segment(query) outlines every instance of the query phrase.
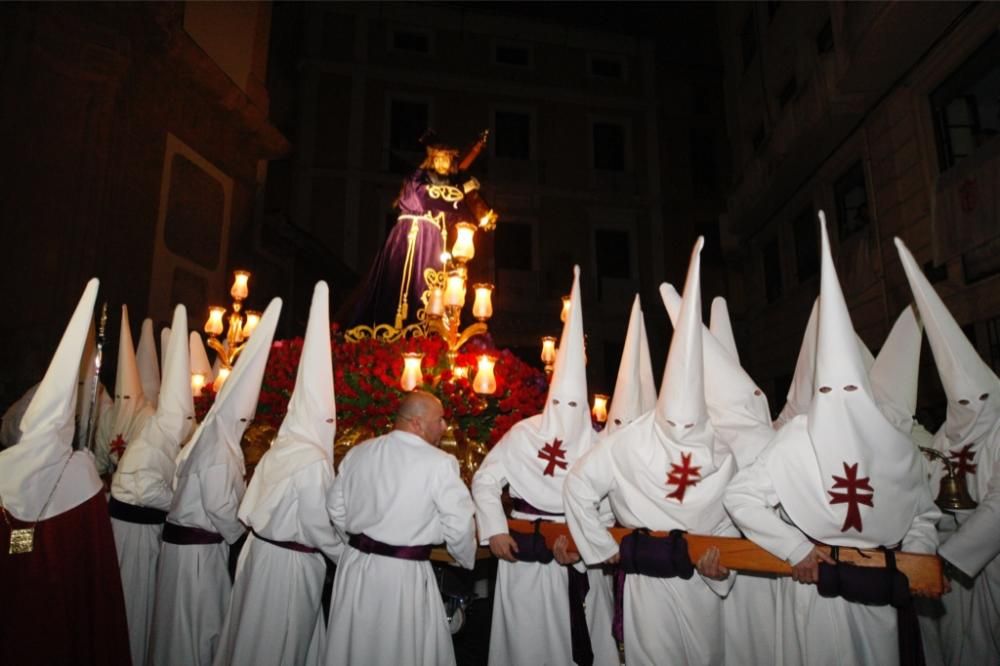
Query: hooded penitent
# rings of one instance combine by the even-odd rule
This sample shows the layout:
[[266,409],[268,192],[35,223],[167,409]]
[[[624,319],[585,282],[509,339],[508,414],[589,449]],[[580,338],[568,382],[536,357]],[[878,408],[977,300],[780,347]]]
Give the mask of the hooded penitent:
[[[785,404],[774,423],[775,429],[779,428],[796,416],[807,412],[815,389],[815,365],[818,305],[818,301],[814,305],[808,320]],[[866,371],[870,371],[874,363],[874,357],[863,341],[856,336],[859,353]]]
[[874,398],[888,420],[902,432],[910,436],[914,421],[913,416],[916,409],[920,352],[922,337],[922,328],[916,317],[912,306],[907,306],[898,317],[884,343],[869,373]]
[[929,341],[935,362],[947,399],[946,420],[934,438],[934,447],[947,454],[960,472],[966,474],[967,485],[974,499],[985,497],[992,473],[977,473],[984,462],[979,455],[984,444],[990,441],[1000,422],[1000,383],[993,372],[980,357],[923,273],[903,242],[896,238],[897,248]]
[[[703,327],[702,336],[704,359],[704,384],[706,404],[711,424],[716,434],[732,451],[741,467],[750,464],[774,436],[766,395],[754,382],[738,362],[735,347],[729,348]],[[683,301],[672,285],[664,284],[661,288],[661,295],[671,320],[676,326]],[[714,323],[719,322],[721,317],[729,318],[724,299],[717,297],[713,302],[712,314]],[[724,329],[732,330],[727,324]]]
[[781,504],[793,522],[811,538],[834,545],[856,547],[893,546],[902,540],[929,491],[924,480],[922,462],[908,435],[899,431],[885,416],[876,404],[865,364],[833,264],[824,216],[820,211],[821,235],[821,291],[818,308],[815,377],[816,390],[807,413],[784,425],[774,442],[775,452],[768,457],[768,469]]
[[523,420],[514,425],[501,441],[508,452],[506,460],[507,481],[530,505],[547,512],[562,513],[561,483],[574,462],[592,447],[596,436],[591,423],[585,367],[583,316],[579,282],[579,267],[574,265],[574,276],[570,299],[570,310],[563,327],[546,402],[542,413]]
[[[121,460],[115,476],[114,484],[122,483],[132,495],[142,497],[144,489],[130,487],[134,484],[144,484],[143,473],[155,471],[160,479],[172,480],[175,467],[175,460],[181,447],[195,429],[194,408],[190,378],[189,346],[183,335],[170,337],[166,350],[160,398],[155,414],[146,423],[142,431],[129,446]],[[186,310],[182,304],[175,307],[172,324],[174,330],[182,331],[187,329]],[[154,507],[163,510],[168,509],[166,505]]]
[[229,459],[237,462],[240,470],[244,471],[244,461],[240,441],[245,430],[254,417],[267,360],[280,313],[282,301],[275,297],[268,306],[209,411],[191,438],[190,443],[182,449],[177,462],[177,477],[183,476],[191,471],[222,463]]
[[649,349],[639,297],[636,295],[632,308],[625,341],[607,421],[607,428],[602,432],[609,434],[652,410],[656,403],[656,389]]
[[294,389],[290,399],[287,412],[278,433],[269,450],[258,463],[240,508],[239,517],[246,524],[250,524],[247,517],[254,515],[253,525],[264,524],[274,507],[268,504],[280,502],[284,495],[284,489],[294,473],[306,466],[325,459],[332,469],[334,440],[336,432],[336,415],[329,319],[329,290],[326,282],[320,281],[315,287]]
[[[669,351],[656,405],[652,411],[608,436],[604,446],[611,447],[613,460],[625,486],[620,490],[628,507],[644,505],[643,511],[635,511],[622,522],[645,525],[654,529],[683,529],[704,533],[713,530],[726,519],[720,497],[735,470],[735,460],[723,443],[718,440],[709,419],[705,399],[703,365],[701,304],[699,270],[703,239],[699,238],[693,250],[685,284],[685,293]],[[613,494],[612,505],[620,509]],[[636,505],[639,497],[648,498]]]
[[212,384],[215,376],[200,334],[196,331],[191,331],[189,336],[191,373],[203,375],[205,382],[205,386]]
[[114,402],[111,408],[102,414],[98,421],[96,442],[95,446],[98,470],[102,474],[113,470],[125,448],[141,430],[147,419],[151,417],[154,410],[145,398],[130,329],[127,307],[123,305],[122,309],[116,377],[114,391]]
[[160,365],[155,345],[152,320],[147,317],[143,322],[138,346],[136,352],[136,357],[144,395],[146,399],[155,410],[157,404],[160,387]]
[[43,520],[64,513],[94,496],[102,487],[90,453],[82,450],[73,451],[74,419],[80,366],[90,327],[99,284],[98,279],[91,279],[72,316],[46,372],[21,421],[22,436],[19,444],[0,452],[0,499],[8,512],[22,521]]

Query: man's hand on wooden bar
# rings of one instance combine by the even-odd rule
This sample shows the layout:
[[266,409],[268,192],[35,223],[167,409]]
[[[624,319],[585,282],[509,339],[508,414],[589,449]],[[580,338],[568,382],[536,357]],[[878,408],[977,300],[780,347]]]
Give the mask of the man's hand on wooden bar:
[[517,562],[515,555],[518,551],[517,545],[513,538],[508,534],[497,534],[489,538],[489,547],[493,555],[498,558],[511,562]]
[[556,540],[553,546],[553,553],[557,562],[562,565],[570,565],[574,564],[580,560],[579,554],[575,552],[569,553],[569,539],[564,535],[560,535]]
[[720,563],[721,554],[719,548],[715,547],[710,547],[702,556],[696,564],[697,571],[704,577],[715,580],[725,580],[729,574],[729,570]]
[[829,555],[818,548],[815,545],[808,554],[792,568],[792,578],[797,582],[807,584],[814,584],[818,582],[818,566],[821,561],[832,565],[836,563]]

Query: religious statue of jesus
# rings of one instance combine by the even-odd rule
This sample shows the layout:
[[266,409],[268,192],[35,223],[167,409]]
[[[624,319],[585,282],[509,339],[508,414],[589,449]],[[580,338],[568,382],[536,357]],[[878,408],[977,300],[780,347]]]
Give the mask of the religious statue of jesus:
[[395,203],[399,213],[397,220],[371,267],[354,313],[352,326],[362,325],[373,326],[390,323],[398,330],[417,322],[423,294],[429,289],[426,270],[441,271],[444,266],[444,255],[454,234],[454,226],[460,222],[472,222],[487,230],[493,229],[498,215],[483,202],[479,192],[479,181],[465,173],[486,142],[487,132],[483,132],[463,158],[459,159],[459,150],[435,140],[428,132],[422,141],[426,150],[426,157],[417,170],[405,179]]

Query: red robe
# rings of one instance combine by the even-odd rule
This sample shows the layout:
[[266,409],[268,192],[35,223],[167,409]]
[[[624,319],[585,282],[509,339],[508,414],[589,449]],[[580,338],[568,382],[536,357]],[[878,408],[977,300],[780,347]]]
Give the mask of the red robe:
[[[6,521],[0,521],[0,664],[103,664],[126,665],[131,663],[123,595],[115,547],[104,492],[100,491],[84,503],[59,515],[40,522],[35,527],[33,552],[9,555],[10,531]],[[29,526],[7,514],[13,529]]]

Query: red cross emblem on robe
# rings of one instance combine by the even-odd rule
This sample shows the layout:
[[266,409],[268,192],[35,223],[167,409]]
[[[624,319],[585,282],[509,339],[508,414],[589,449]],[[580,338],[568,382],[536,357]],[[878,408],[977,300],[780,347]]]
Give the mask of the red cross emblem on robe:
[[963,476],[970,474],[976,474],[977,466],[974,462],[976,452],[972,451],[973,443],[969,443],[962,448],[957,450],[951,450],[948,454],[955,467],[957,473]]
[[[858,462],[850,466],[845,461],[843,464],[845,475],[841,476],[833,475],[834,483],[833,490],[826,491],[831,495],[830,505],[845,503],[848,505],[847,512],[841,531],[845,532],[852,528],[859,532],[864,531],[860,511],[861,503],[872,508],[874,491],[869,482],[869,477],[858,478]],[[844,492],[834,492],[834,490],[841,490]]]
[[669,499],[672,498],[682,503],[687,487],[696,485],[701,479],[700,466],[691,466],[692,453],[681,453],[681,464],[671,463],[671,468],[667,475],[666,485],[674,485],[677,487],[669,494],[665,496]]
[[542,475],[554,476],[555,468],[566,469],[568,464],[565,458],[567,451],[561,447],[562,441],[558,438],[554,438],[553,442],[545,444],[538,452],[537,457],[548,462]]

